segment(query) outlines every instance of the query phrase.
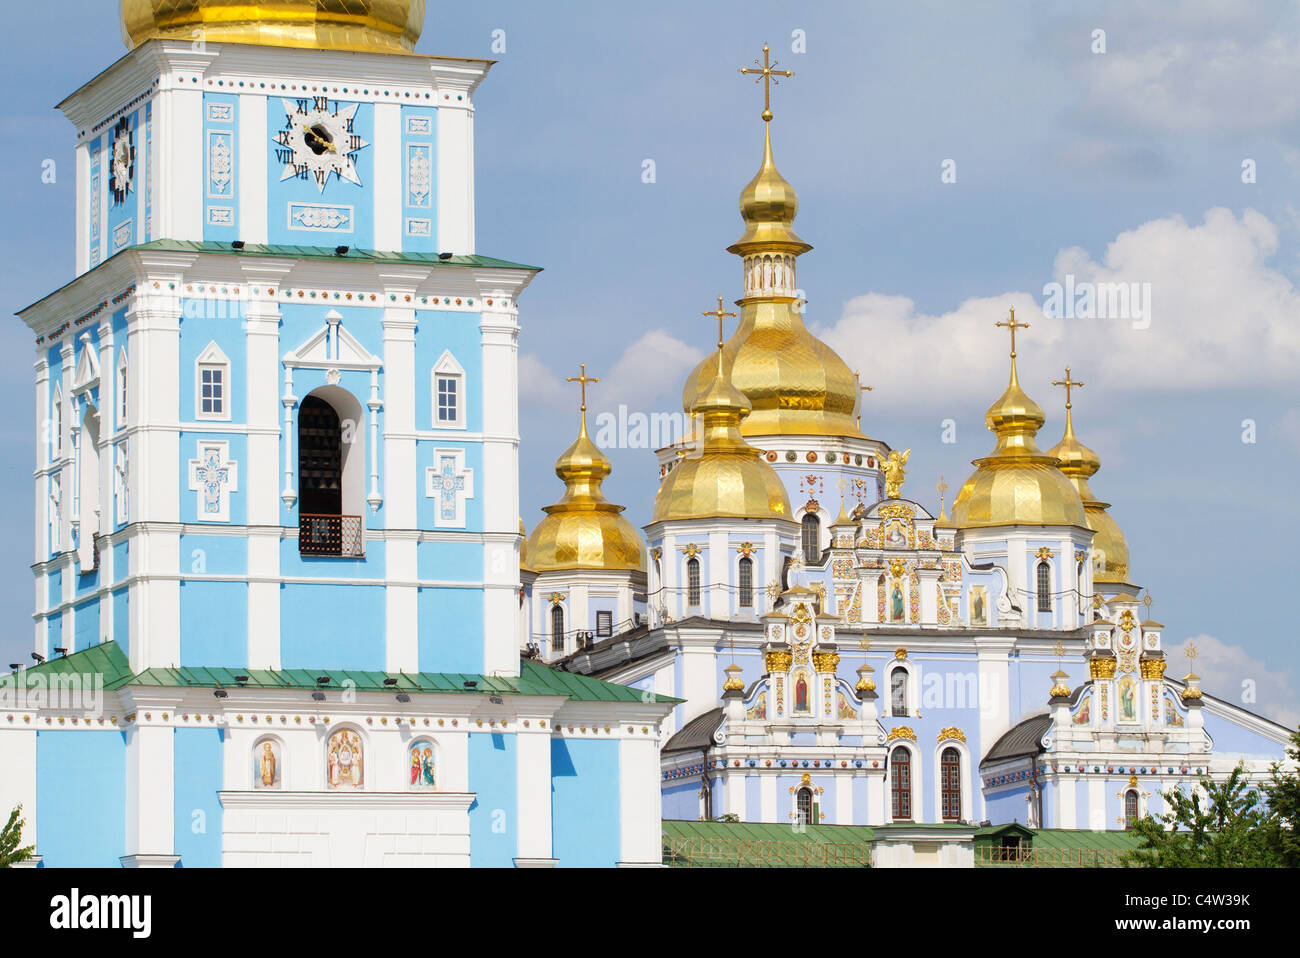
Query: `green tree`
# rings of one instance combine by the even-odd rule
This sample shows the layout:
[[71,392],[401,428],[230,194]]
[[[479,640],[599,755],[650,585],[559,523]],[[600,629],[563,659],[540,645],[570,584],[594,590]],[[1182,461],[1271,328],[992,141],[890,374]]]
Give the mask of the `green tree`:
[[23,821],[20,817],[21,805],[15,807],[10,816],[8,822],[0,832],[0,867],[9,867],[15,864],[31,860],[33,851],[33,846],[20,846]]
[[1286,752],[1288,758],[1293,764],[1292,771],[1283,773],[1280,763],[1273,763],[1271,781],[1262,786],[1273,820],[1271,837],[1275,842],[1280,865],[1293,868],[1300,867],[1300,729],[1291,735],[1291,743]]
[[1244,765],[1239,764],[1223,783],[1202,776],[1200,784],[1206,795],[1204,805],[1199,791],[1187,792],[1177,789],[1164,793],[1169,810],[1158,816],[1147,816],[1135,823],[1133,829],[1141,841],[1140,847],[1124,856],[1124,864],[1153,867],[1212,868],[1275,867],[1282,865],[1277,844],[1279,830],[1276,811],[1265,804],[1259,791],[1248,786]]

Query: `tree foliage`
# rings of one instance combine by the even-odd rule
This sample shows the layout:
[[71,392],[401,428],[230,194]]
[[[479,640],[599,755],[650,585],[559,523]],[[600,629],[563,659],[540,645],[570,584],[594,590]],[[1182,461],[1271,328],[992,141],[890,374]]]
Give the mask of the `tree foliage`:
[[1294,767],[1285,772],[1279,763],[1273,763],[1270,780],[1257,789],[1250,786],[1244,765],[1239,763],[1228,778],[1220,783],[1202,776],[1199,790],[1176,789],[1163,794],[1168,810],[1161,815],[1147,816],[1134,823],[1133,830],[1140,838],[1140,846],[1125,856],[1125,864],[1153,867],[1217,868],[1300,867],[1300,768],[1300,731],[1296,731],[1286,752]]
[[0,832],[0,867],[8,867],[32,859],[33,846],[20,846],[22,833],[23,821],[20,816],[21,812],[21,804],[13,809],[8,822]]

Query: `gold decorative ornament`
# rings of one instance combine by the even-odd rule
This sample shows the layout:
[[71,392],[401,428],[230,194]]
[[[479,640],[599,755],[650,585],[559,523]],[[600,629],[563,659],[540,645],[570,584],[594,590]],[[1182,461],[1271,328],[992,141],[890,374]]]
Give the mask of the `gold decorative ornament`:
[[903,739],[915,742],[917,741],[915,732],[910,726],[897,726],[889,731],[887,738],[887,742],[899,739]]
[[1136,775],[1131,775],[1128,781],[1128,787],[1138,787],[1138,780]]
[[1016,525],[1060,525],[1087,528],[1083,504],[1076,489],[1059,469],[1056,457],[1040,452],[1033,438],[1046,420],[1043,411],[1020,387],[1016,367],[1015,332],[1030,325],[1016,321],[1013,308],[1009,321],[995,324],[1011,331],[1010,378],[1007,390],[988,408],[985,425],[997,438],[996,446],[986,457],[973,461],[976,470],[962,487],[954,503],[952,522],[957,528],[977,528]]
[[551,592],[548,598],[551,605],[562,603],[566,598],[564,594],[559,592]]
[[741,544],[736,550],[738,554],[746,557],[750,556],[755,552],[757,547],[751,542],[748,541]]
[[277,0],[273,3],[248,0],[121,0],[121,19],[123,39],[131,49],[153,38],[180,40],[191,43],[199,36],[204,41],[361,52],[412,53],[422,31],[425,17],[425,0]]
[[821,673],[834,673],[840,661],[840,657],[837,653],[825,652],[813,653],[812,657],[815,671]]
[[1114,657],[1104,656],[1089,659],[1089,670],[1091,679],[1113,679],[1116,673],[1117,661]]
[[901,661],[905,660],[907,657],[907,649],[904,647],[898,647],[895,651],[894,655],[896,660]]
[[1054,558],[1055,554],[1052,550],[1046,547],[1041,547],[1036,554],[1036,558],[1046,561]]
[[1068,679],[1068,674],[1063,671],[1058,669],[1051,677],[1053,681],[1053,685],[1049,691],[1050,697],[1068,697],[1071,693],[1070,688],[1065,684],[1065,680]]
[[962,729],[955,727],[948,727],[940,730],[937,739],[938,743],[951,740],[959,741],[966,744],[966,737]]
[[897,450],[891,451],[882,467],[886,483],[885,498],[890,499],[900,498],[902,486],[905,480],[905,467],[910,457],[910,448],[900,454]]
[[[1064,380],[1055,381],[1052,385],[1065,387],[1066,393],[1066,423],[1063,438],[1046,453],[1058,460],[1060,470],[1074,486],[1084,507],[1086,524],[1094,533],[1092,548],[1094,582],[1103,583],[1118,583],[1126,581],[1129,574],[1129,551],[1127,543],[1118,525],[1108,512],[1109,504],[1098,500],[1089,487],[1089,479],[1099,471],[1101,464],[1097,454],[1078,440],[1075,434],[1072,419],[1072,389],[1083,387],[1083,382],[1072,381],[1068,365]],[[1075,561],[1083,561],[1084,554],[1079,552]]]
[[1140,663],[1140,673],[1142,678],[1156,680],[1163,679],[1167,664],[1166,660],[1162,658],[1154,658],[1150,659],[1143,659]]
[[587,375],[583,362],[579,377],[569,377],[568,381],[579,383],[581,388],[580,429],[578,437],[556,462],[555,473],[565,484],[565,492],[560,501],[542,510],[547,514],[528,539],[527,552],[531,570],[539,572],[570,570],[603,570],[644,572],[646,568],[645,548],[639,533],[630,521],[621,515],[624,507],[608,502],[601,486],[612,470],[610,461],[588,436],[586,388],[600,379]]
[[1128,633],[1134,629],[1137,623],[1133,612],[1129,609],[1125,609],[1121,615],[1118,623],[1119,627],[1123,632]]
[[769,650],[764,653],[765,669],[768,673],[787,672],[793,663],[793,653],[785,650]]
[[728,676],[723,685],[723,691],[743,691],[744,685],[740,677],[743,669],[734,663],[723,670]]
[[688,557],[696,557],[702,554],[702,550],[695,543],[691,543],[681,550],[683,555]]

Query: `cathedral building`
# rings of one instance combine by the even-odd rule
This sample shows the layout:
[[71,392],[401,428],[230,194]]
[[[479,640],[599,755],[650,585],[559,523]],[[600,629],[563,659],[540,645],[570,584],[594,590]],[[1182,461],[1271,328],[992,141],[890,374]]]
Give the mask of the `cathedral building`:
[[[1088,487],[1101,462],[1074,434],[1072,372],[1065,368],[1065,436],[1045,453],[1037,443],[1047,416],[1020,384],[1015,335],[1030,325],[1011,316],[995,324],[1010,333],[1009,382],[985,414],[994,442],[946,510],[941,481],[938,513],[903,492],[908,454],[861,432],[862,385],[843,360],[808,330],[796,279],[798,258],[812,249],[794,230],[798,196],[774,165],[769,82],[779,75],[765,46],[763,60],[745,71],[765,84],[763,152],[759,172],[740,194],[744,235],[729,248],[743,265],[737,329],[687,376],[682,403],[696,427],[689,440],[658,452],[661,483],[645,528],[648,551],[645,622],[579,647],[553,665],[683,701],[671,715],[659,773],[664,819],[872,826],[877,864],[969,865],[977,827],[1001,824],[1094,831],[1124,828],[1139,816],[1164,810],[1161,793],[1227,775],[1240,760],[1256,778],[1282,757],[1289,729],[1201,690],[1199,676],[1165,674],[1183,651],[1166,646],[1163,626],[1147,617],[1130,569],[1128,545],[1115,519]],[[530,556],[555,547],[545,520],[529,539]]]
[[672,700],[520,659],[521,582],[566,594],[564,614],[601,634],[628,627],[645,589],[641,539],[599,491],[608,463],[583,432],[557,468],[568,489],[532,548],[520,555],[517,378],[518,301],[538,270],[475,249],[474,99],[490,61],[413,54],[424,20],[423,0],[338,3],[121,0],[127,54],[60,104],[76,131],[76,278],[19,314],[34,338],[36,411],[34,663],[0,681],[0,807],[24,806],[25,834],[43,866],[550,865],[659,864],[659,729]]

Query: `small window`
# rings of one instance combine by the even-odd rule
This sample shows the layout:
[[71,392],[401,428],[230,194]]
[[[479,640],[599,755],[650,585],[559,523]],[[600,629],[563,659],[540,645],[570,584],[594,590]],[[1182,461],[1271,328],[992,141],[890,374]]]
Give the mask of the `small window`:
[[906,748],[898,747],[890,755],[891,810],[893,821],[912,819],[911,802],[911,779],[910,752]]
[[56,384],[52,402],[52,434],[50,438],[51,460],[56,460],[62,457],[63,451],[63,399],[61,390]]
[[200,420],[227,420],[231,419],[230,400],[230,362],[214,341],[201,354],[196,364],[196,390],[195,417]]
[[698,558],[692,557],[687,564],[688,594],[688,606],[699,606],[701,602],[700,569],[700,564]]
[[1126,828],[1132,828],[1139,818],[1139,797],[1136,789],[1130,789],[1125,793],[1124,802],[1124,815]]
[[742,557],[739,561],[738,576],[739,606],[743,608],[752,608],[754,603],[753,598],[753,561],[748,557]]
[[120,355],[117,372],[118,408],[118,424],[119,428],[126,426],[128,422],[128,373],[126,351],[122,350]]
[[906,670],[901,668],[895,668],[890,674],[891,716],[902,717],[908,715],[907,690],[908,676]]
[[465,395],[465,372],[448,350],[443,353],[433,370],[433,411],[433,429],[464,429],[466,424]]
[[817,515],[812,513],[807,513],[803,518],[801,526],[802,542],[805,563],[814,565],[820,563],[821,556],[820,539],[820,521]]
[[796,797],[796,820],[798,824],[804,825],[813,824],[813,803],[812,792],[810,788],[804,787],[798,790]]
[[596,615],[597,633],[597,637],[607,637],[612,636],[613,632],[612,625],[612,611],[598,611]]
[[1037,610],[1041,612],[1052,612],[1051,576],[1049,563],[1041,560],[1037,567]]
[[552,652],[564,652],[564,614],[563,607],[557,603],[551,607]]

